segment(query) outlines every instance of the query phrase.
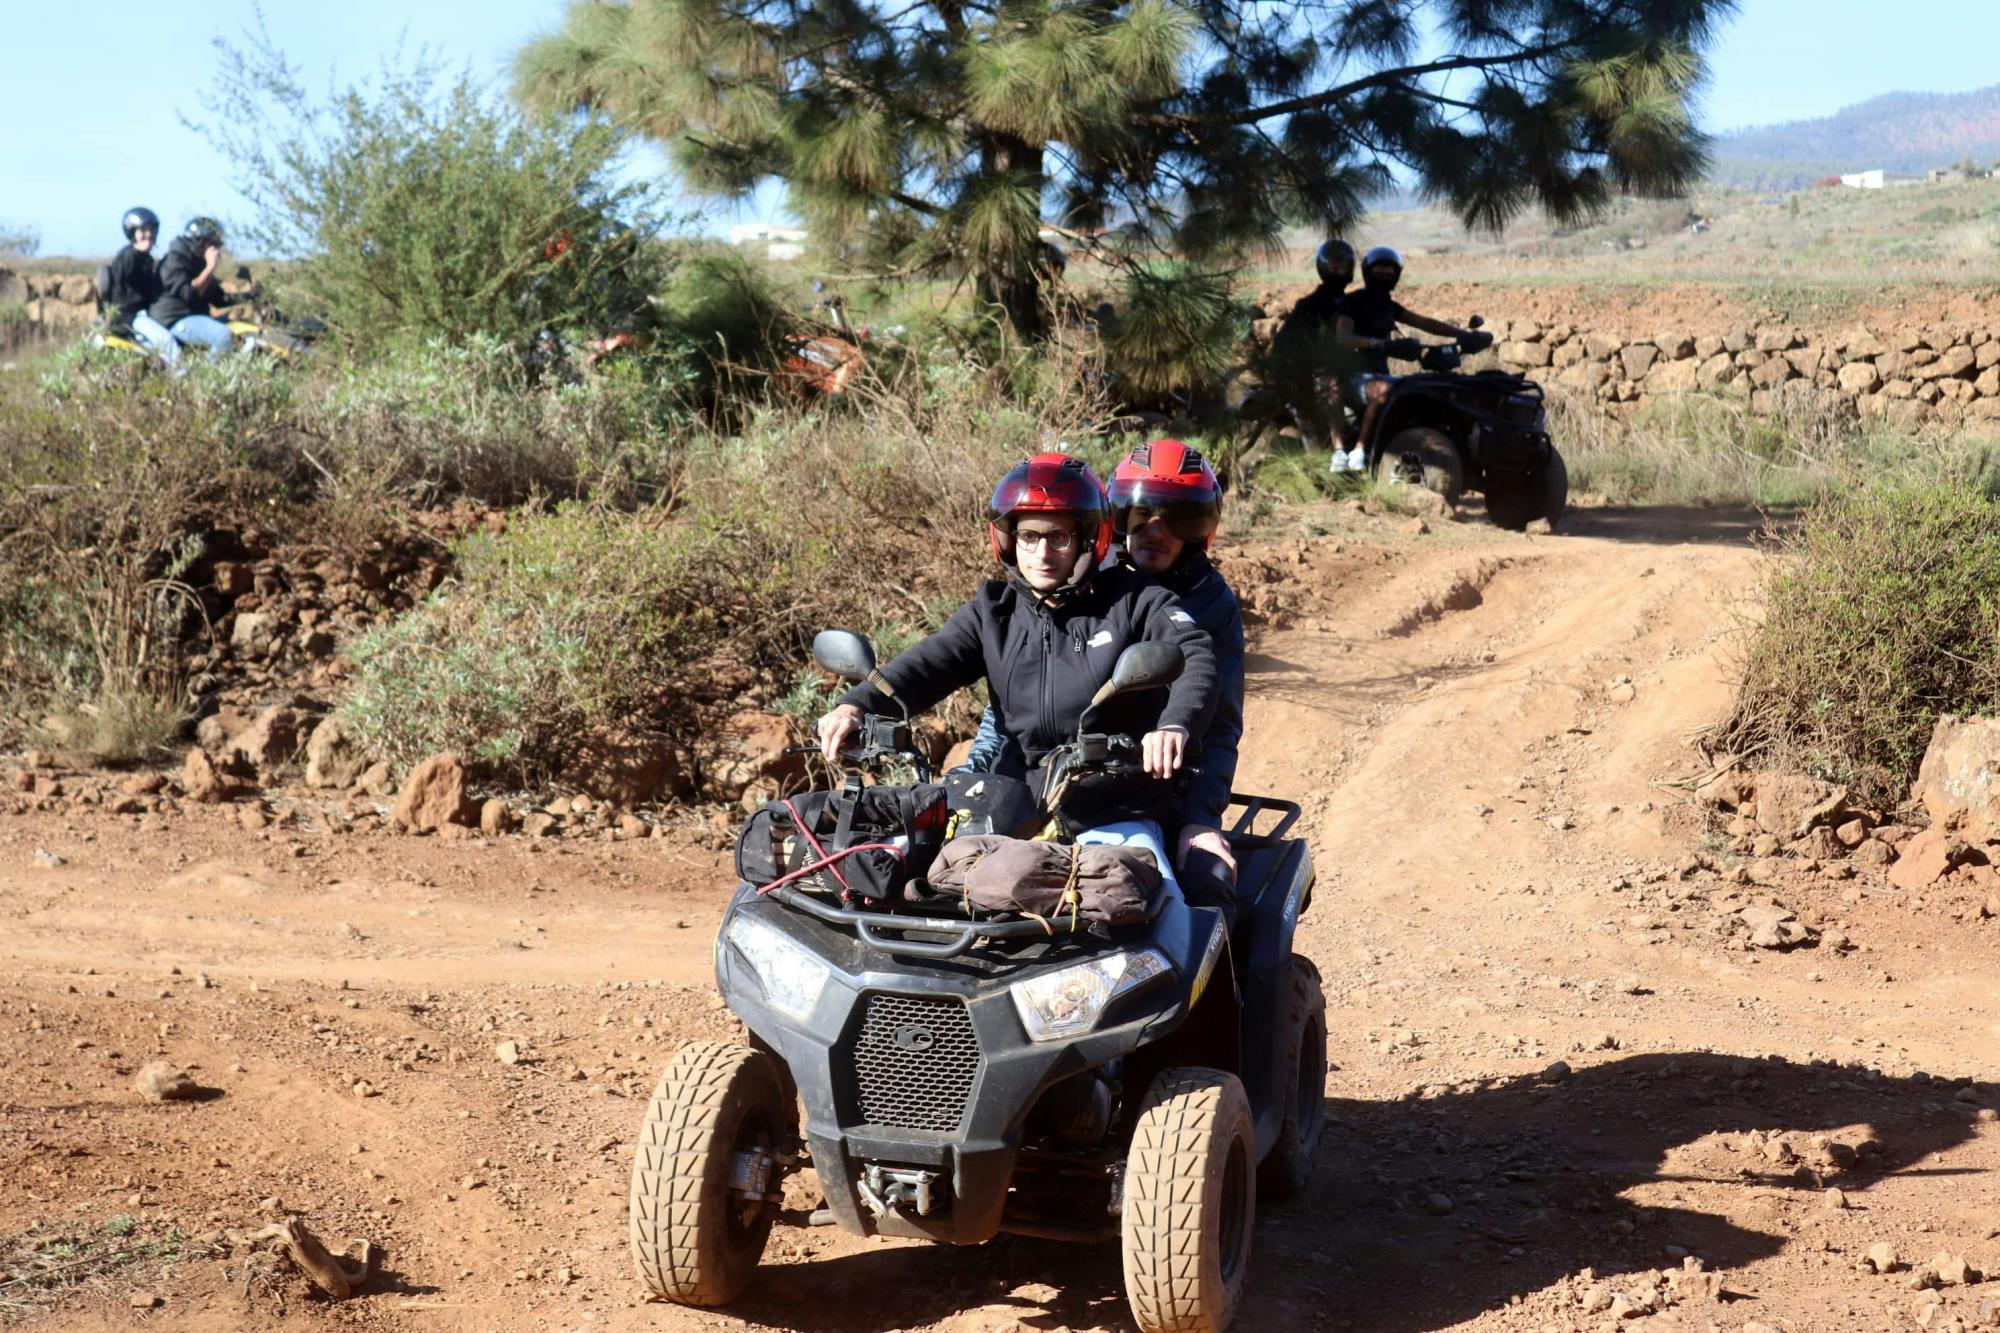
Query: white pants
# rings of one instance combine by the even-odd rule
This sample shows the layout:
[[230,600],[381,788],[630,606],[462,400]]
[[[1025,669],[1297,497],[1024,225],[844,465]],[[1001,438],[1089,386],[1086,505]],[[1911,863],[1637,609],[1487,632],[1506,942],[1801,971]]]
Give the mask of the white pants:
[[1150,853],[1159,867],[1163,883],[1176,896],[1182,896],[1174,870],[1172,859],[1164,845],[1163,829],[1155,820],[1125,820],[1111,823],[1079,833],[1074,840],[1079,845],[1095,844],[1143,849]]

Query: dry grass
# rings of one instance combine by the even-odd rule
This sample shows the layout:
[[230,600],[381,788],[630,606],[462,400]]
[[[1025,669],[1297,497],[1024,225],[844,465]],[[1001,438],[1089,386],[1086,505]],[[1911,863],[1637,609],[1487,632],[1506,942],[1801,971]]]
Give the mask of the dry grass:
[[1691,394],[1662,398],[1634,417],[1614,418],[1595,402],[1583,402],[1557,391],[1550,394],[1550,430],[1568,463],[1573,493],[1593,493],[1618,504],[1751,505],[1774,508],[1794,508],[1834,489],[1890,473],[1978,480],[1993,470],[1998,442],[1968,431],[1936,426],[1912,433],[1860,422],[1847,404],[1831,394],[1808,392],[1778,395],[1776,411],[1755,414],[1742,396]]
[[186,1242],[177,1228],[160,1229],[122,1213],[110,1216],[101,1226],[33,1227],[22,1233],[0,1239],[0,1323],[23,1323],[44,1316],[83,1294],[106,1299],[143,1282],[164,1276],[188,1257]]
[[7,577],[0,599],[0,665],[12,714],[28,718],[38,737],[118,763],[139,759],[166,747],[187,716],[185,647],[205,625],[201,602],[182,577],[203,552],[190,534],[202,509],[230,492],[241,463],[187,416],[168,410],[149,416],[130,403],[128,411],[49,414],[15,439],[0,484],[0,569]]

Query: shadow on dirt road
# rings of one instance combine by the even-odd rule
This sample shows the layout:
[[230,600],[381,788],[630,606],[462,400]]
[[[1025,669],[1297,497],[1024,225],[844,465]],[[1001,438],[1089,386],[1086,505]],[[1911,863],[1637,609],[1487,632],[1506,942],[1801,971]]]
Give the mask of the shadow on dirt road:
[[1561,522],[1560,531],[1565,536],[1591,537],[1637,544],[1751,546],[1761,542],[1769,530],[1783,531],[1795,524],[1799,511],[1790,507],[1762,510],[1738,507],[1720,508],[1664,505],[1656,506],[1619,506],[1571,509]]
[[[1972,1136],[1977,1110],[1943,1083],[1871,1076],[1860,1070],[1692,1053],[1621,1058],[1564,1076],[1530,1075],[1378,1103],[1328,1098],[1329,1122],[1315,1185],[1304,1198],[1262,1208],[1242,1328],[1349,1328],[1398,1333],[1447,1327],[1535,1293],[1589,1265],[1601,1275],[1680,1266],[1682,1252],[1725,1274],[1773,1254],[1798,1235],[1823,1231],[1836,1252],[1865,1233],[1870,1187]],[[978,1306],[989,1324],[1013,1317],[1028,1329],[1126,1328],[1116,1245],[1074,1246],[1006,1237],[963,1251],[904,1247],[768,1266],[758,1289],[728,1312],[753,1326],[801,1331],[852,1327],[860,1311],[877,1328],[932,1324]],[[1749,1318],[1757,1309],[1754,1285],[1736,1281],[1725,1297]],[[1828,1209],[1823,1191],[1836,1184],[1850,1197],[1848,1213]],[[1814,1144],[1822,1135],[1836,1144],[1831,1154]]]

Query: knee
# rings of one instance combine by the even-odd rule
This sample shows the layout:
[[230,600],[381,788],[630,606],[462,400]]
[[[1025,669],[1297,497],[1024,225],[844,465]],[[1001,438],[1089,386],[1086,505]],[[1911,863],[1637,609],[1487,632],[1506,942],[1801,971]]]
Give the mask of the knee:
[[1375,405],[1381,403],[1387,396],[1388,386],[1379,380],[1369,382],[1366,387],[1366,396],[1368,404]]

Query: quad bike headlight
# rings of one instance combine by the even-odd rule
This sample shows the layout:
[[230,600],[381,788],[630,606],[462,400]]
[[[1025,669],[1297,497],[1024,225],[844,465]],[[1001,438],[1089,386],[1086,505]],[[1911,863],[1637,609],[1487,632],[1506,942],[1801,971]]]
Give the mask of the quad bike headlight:
[[831,968],[776,928],[753,916],[738,913],[727,926],[727,936],[755,969],[769,1003],[780,1012],[799,1021],[808,1019],[829,977]]
[[1065,1039],[1090,1031],[1110,1001],[1170,971],[1165,955],[1154,949],[1110,954],[1014,983],[1009,989],[1029,1038],[1037,1042]]

